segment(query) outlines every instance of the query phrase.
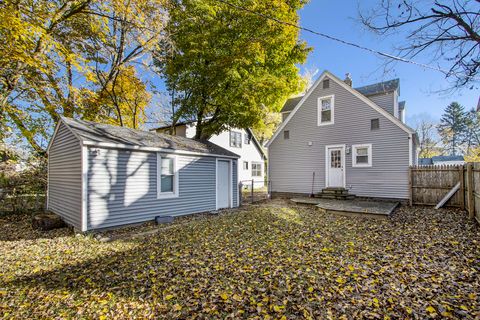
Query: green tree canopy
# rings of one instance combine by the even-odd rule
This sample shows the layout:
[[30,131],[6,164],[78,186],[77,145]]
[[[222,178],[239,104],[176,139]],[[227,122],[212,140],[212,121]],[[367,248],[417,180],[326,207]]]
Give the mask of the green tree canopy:
[[440,135],[445,148],[451,155],[455,155],[459,154],[460,148],[462,144],[466,142],[467,122],[467,118],[465,110],[463,106],[456,102],[452,102],[445,110],[444,114],[442,115],[438,129]]
[[[196,138],[205,139],[230,127],[246,128],[264,126],[263,120],[270,111],[278,111],[285,99],[290,95],[301,90],[302,83],[296,64],[303,63],[309,51],[305,43],[298,40],[299,32],[297,28],[277,23],[229,6],[215,0],[173,0],[169,9],[170,18],[166,29],[168,41],[162,42],[160,48],[155,56],[159,72],[165,77],[167,88],[172,94],[175,111],[172,122],[184,119],[197,121]],[[298,24],[298,11],[306,1],[298,0],[284,1],[278,0],[231,0],[231,2],[257,12],[291,23]]]

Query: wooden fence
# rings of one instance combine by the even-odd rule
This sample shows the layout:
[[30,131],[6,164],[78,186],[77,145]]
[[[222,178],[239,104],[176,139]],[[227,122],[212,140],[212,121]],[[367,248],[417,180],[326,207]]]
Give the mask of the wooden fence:
[[471,218],[475,218],[480,224],[480,163],[469,163],[465,165],[445,166],[414,166],[409,168],[410,205],[437,205],[453,187],[460,183],[460,188],[447,202],[445,206],[457,207],[463,209],[467,209]]

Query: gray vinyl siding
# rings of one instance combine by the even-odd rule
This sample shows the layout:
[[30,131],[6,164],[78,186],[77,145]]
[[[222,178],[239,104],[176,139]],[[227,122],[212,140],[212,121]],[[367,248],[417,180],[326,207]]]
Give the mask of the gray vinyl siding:
[[394,102],[395,104],[394,92],[389,92],[391,93],[380,94],[367,97],[371,100],[376,104],[391,114],[395,116],[394,111]]
[[[179,194],[178,198],[162,199],[157,199],[157,156],[155,152],[148,152],[108,149],[89,149],[88,154],[88,229],[98,229],[153,220],[157,216],[176,216],[216,210],[216,157],[189,156],[177,155],[177,168],[179,172]],[[236,179],[232,179],[232,184],[236,187]]]
[[60,125],[50,147],[48,158],[49,167],[48,184],[48,209],[61,217],[67,223],[78,229],[81,229],[82,187],[82,172],[81,147],[80,142],[69,130],[62,122]]
[[[347,90],[334,81],[330,81],[330,88],[324,89],[319,85],[286,125],[284,130],[289,130],[290,139],[285,140],[281,131],[269,147],[269,158],[271,187],[273,192],[311,193],[313,172],[315,172],[314,192],[320,192],[325,186],[326,167],[325,146],[344,144],[350,147],[355,144],[372,144],[372,167],[366,168],[352,168],[352,152],[345,155],[346,165],[346,187],[358,196],[392,198],[408,198],[409,134]],[[317,126],[317,99],[322,96],[335,95],[334,120],[334,125]],[[371,121],[374,117],[380,119],[380,129],[371,131]],[[311,147],[307,144],[312,141]]]
[[233,203],[232,207],[237,207],[238,205],[238,162],[237,160],[233,160],[232,163],[232,183]]

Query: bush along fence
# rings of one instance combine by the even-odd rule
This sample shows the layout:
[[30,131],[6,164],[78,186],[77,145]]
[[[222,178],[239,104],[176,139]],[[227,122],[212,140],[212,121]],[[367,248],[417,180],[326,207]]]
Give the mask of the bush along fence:
[[464,165],[425,166],[412,166],[409,170],[409,183],[410,195],[409,197],[410,205],[436,205],[458,184],[458,189],[453,195],[444,205],[468,210],[469,218],[475,218],[480,224],[480,163],[469,163]]

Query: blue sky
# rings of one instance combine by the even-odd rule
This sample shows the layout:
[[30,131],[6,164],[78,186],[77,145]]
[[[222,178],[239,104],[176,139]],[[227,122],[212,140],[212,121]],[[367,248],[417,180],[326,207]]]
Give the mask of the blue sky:
[[[314,71],[318,69],[320,73],[326,69],[343,79],[347,72],[351,73],[355,87],[399,77],[401,85],[401,93],[400,100],[407,100],[407,123],[414,127],[417,119],[427,119],[431,121],[438,121],[442,114],[445,107],[452,101],[457,101],[468,109],[476,107],[479,96],[478,90],[465,90],[447,95],[433,92],[449,86],[442,73],[403,63],[396,63],[391,71],[385,75],[383,66],[385,61],[379,57],[356,48],[351,47],[302,31],[301,36],[313,50],[310,54],[306,64],[301,67],[302,73],[306,70]],[[366,30],[358,20],[358,7],[363,11],[377,4],[379,0],[370,0],[364,1],[350,0],[330,1],[313,0],[300,11],[301,26],[321,32],[368,47],[393,54],[393,46],[404,39],[399,36],[382,39]],[[418,62],[428,63],[429,61],[419,59]]]

